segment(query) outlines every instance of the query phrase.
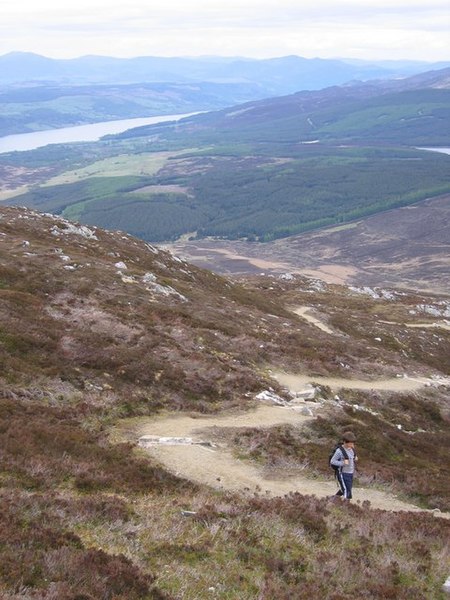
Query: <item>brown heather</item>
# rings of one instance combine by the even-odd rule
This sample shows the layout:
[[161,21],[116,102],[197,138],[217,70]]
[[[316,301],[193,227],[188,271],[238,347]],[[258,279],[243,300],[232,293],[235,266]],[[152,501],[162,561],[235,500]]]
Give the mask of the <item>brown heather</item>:
[[[167,472],[132,444],[111,442],[110,428],[124,417],[150,416],[166,410],[211,413],[253,405],[255,394],[270,387],[286,398],[288,393],[270,377],[270,369],[354,378],[386,377],[405,372],[426,376],[450,374],[450,335],[446,329],[404,328],[403,323],[432,321],[432,317],[410,313],[420,304],[439,308],[440,298],[408,292],[391,302],[362,297],[341,286],[313,287],[309,279],[262,277],[231,281],[191,266],[122,233],[91,230],[95,237],[65,221],[23,209],[0,208],[0,599],[54,600],[215,599],[257,600],[444,599],[441,585],[450,572],[450,521],[430,514],[380,511],[365,505],[340,505],[300,493],[272,499],[261,494],[250,498],[194,485]],[[345,404],[300,428],[282,426],[228,434],[239,453],[289,476],[299,466],[317,477],[329,476],[326,464],[329,448],[345,427],[357,431],[362,483],[389,489],[425,507],[449,510],[450,416],[448,388],[429,388],[413,393],[344,391]],[[337,335],[328,335],[289,311],[289,306],[312,305]],[[321,395],[333,402],[333,391],[322,386]]]

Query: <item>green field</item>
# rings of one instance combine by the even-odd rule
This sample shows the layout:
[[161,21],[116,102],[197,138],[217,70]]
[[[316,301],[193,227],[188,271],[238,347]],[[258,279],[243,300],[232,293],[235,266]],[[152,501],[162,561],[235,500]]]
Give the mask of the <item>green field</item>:
[[172,153],[145,153],[147,154],[127,155],[119,155],[100,160],[79,169],[64,172],[47,180],[41,186],[48,187],[74,183],[86,179],[96,177],[115,177],[138,176],[147,176],[156,174],[165,164],[169,157],[173,155]]

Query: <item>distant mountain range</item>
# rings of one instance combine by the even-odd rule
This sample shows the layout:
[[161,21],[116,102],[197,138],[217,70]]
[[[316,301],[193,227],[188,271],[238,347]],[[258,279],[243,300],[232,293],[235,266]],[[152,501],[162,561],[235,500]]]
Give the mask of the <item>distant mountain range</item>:
[[282,96],[302,91],[315,91],[334,86],[369,81],[398,82],[411,75],[427,70],[450,66],[450,62],[429,64],[416,62],[368,63],[360,61],[313,59],[291,56],[270,59],[226,58],[215,57],[185,58],[144,57],[125,59],[95,56],[87,56],[75,59],[52,59],[34,54],[17,52],[0,56],[0,136],[114,120],[215,110],[252,101]]
[[98,83],[119,84],[145,82],[164,82],[169,83],[208,82],[234,84],[257,84],[267,96],[286,94],[302,90],[314,90],[355,80],[366,80],[378,78],[396,78],[450,66],[450,62],[429,63],[412,61],[372,62],[315,58],[311,59],[295,56],[265,59],[207,57],[189,58],[156,57],[116,58],[100,56],[88,56],[72,59],[54,59],[31,53],[13,52],[0,57],[0,85],[22,82],[47,82],[72,84],[94,84]]

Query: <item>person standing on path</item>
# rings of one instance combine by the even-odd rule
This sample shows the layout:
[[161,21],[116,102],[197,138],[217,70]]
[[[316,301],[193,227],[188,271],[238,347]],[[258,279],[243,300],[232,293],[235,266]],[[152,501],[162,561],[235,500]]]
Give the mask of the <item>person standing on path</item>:
[[345,500],[352,500],[352,495],[353,477],[355,469],[355,462],[358,460],[356,454],[355,447],[356,437],[352,431],[347,431],[342,435],[343,444],[337,447],[331,459],[330,464],[336,468],[336,476],[338,483],[339,489],[335,496],[341,496]]

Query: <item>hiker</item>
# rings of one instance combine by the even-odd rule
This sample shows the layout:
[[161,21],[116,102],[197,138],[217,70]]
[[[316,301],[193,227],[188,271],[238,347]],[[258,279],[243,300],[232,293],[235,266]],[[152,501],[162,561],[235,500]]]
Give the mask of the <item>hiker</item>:
[[330,465],[335,468],[336,477],[339,487],[336,496],[341,496],[344,500],[348,500],[352,499],[352,494],[353,476],[355,469],[355,462],[358,460],[356,455],[355,446],[356,438],[353,432],[347,430],[342,437],[342,444],[338,445],[330,461]]

